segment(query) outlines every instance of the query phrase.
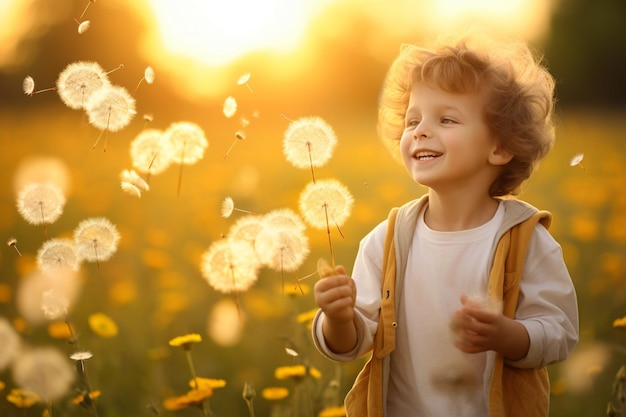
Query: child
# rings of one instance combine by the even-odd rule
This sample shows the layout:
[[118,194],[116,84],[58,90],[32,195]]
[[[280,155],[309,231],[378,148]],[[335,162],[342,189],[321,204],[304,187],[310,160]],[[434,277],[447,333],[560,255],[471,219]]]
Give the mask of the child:
[[[438,43],[431,50],[405,44],[387,74],[379,106],[379,133],[394,154],[400,157],[411,178],[428,189],[428,194],[402,207],[395,218],[383,221],[361,240],[351,278],[341,266],[315,285],[315,299],[320,309],[314,321],[313,334],[316,347],[331,360],[351,361],[372,350],[372,356],[345,401],[348,417],[380,416],[395,417],[418,416],[548,416],[549,388],[546,366],[567,359],[578,340],[578,316],[576,294],[559,246],[546,229],[551,215],[512,197],[551,147],[554,138],[553,115],[554,80],[523,42],[499,43],[476,34]],[[409,234],[404,245],[398,236],[386,242],[386,233]],[[529,218],[534,219],[524,241],[522,224]],[[518,276],[512,266],[514,256],[521,256]]]

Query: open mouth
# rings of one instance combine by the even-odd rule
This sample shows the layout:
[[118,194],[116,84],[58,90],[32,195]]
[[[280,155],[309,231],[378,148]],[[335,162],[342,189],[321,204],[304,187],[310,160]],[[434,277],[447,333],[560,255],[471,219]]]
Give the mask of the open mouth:
[[418,160],[421,161],[436,159],[443,154],[437,152],[431,151],[420,151],[415,153],[414,153],[413,157]]

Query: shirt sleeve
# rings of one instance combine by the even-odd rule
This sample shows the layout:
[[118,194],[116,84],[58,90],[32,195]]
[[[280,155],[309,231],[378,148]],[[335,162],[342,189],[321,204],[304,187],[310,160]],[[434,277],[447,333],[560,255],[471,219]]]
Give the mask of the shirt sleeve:
[[570,355],[578,341],[579,334],[578,321],[578,309],[575,289],[563,258],[561,247],[543,226],[537,225],[530,241],[520,287],[520,294],[515,318],[526,327],[530,340],[530,347],[526,357],[517,361],[507,361],[508,365],[520,368],[536,368],[563,361]]
[[361,240],[353,269],[352,277],[355,281],[356,287],[355,322],[357,329],[357,344],[352,351],[341,354],[337,354],[331,351],[325,343],[322,326],[325,317],[323,312],[319,309],[314,319],[312,329],[314,345],[322,354],[330,359],[338,361],[348,361],[356,359],[371,350],[375,333],[377,329],[381,302],[382,274],[382,262],[387,224],[386,220],[378,225]]

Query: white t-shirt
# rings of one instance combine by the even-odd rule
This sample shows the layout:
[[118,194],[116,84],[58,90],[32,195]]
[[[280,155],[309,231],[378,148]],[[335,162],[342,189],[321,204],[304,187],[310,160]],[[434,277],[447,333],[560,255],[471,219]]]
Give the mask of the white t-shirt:
[[[440,232],[429,230],[423,222],[423,212],[416,228],[408,261],[402,294],[399,298],[400,308],[395,340],[396,346],[391,356],[387,396],[387,417],[426,416],[487,416],[485,394],[490,375],[484,375],[486,354],[465,355],[452,345],[449,323],[451,313],[460,306],[459,295],[481,296],[485,295],[491,256],[495,248],[495,234],[507,213],[502,202],[493,218],[481,227],[459,232]],[[507,361],[508,365],[520,368],[540,367],[563,360],[570,355],[578,339],[578,317],[575,291],[563,259],[561,248],[544,227],[537,225],[530,240],[522,277],[515,319],[526,327],[530,341],[528,356],[518,361]],[[322,330],[324,314],[319,312],[314,321],[313,336],[317,348],[331,360],[352,361],[370,351],[377,330],[381,301],[382,261],[387,224],[385,219],[361,240],[352,275],[357,287],[356,318],[358,344],[351,352],[336,354],[326,346]]]

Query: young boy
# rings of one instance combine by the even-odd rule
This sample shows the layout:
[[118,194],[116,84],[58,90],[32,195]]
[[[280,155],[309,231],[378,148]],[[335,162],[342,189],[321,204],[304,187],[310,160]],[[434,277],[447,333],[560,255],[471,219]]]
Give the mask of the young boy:
[[[403,254],[397,236],[390,260],[394,267],[391,287],[383,279],[388,219],[382,222],[361,240],[351,278],[341,266],[315,285],[315,300],[320,308],[314,322],[313,334],[316,347],[330,359],[349,362],[372,350],[372,356],[345,401],[348,417],[380,416],[395,417],[418,416],[548,416],[549,384],[545,366],[567,359],[578,340],[578,315],[575,291],[558,244],[547,231],[550,214],[541,212],[548,220],[532,226],[518,283],[509,285],[507,254],[519,245],[512,227],[535,215],[539,210],[512,197],[532,172],[537,162],[550,150],[554,138],[553,115],[554,80],[523,42],[500,43],[474,35],[441,42],[430,49],[405,44],[389,71],[382,92],[379,111],[379,133],[394,154],[400,157],[411,178],[428,189],[428,194],[408,204],[404,216],[396,218],[396,235],[409,227],[409,239]],[[385,300],[392,297],[394,306],[386,311]]]

